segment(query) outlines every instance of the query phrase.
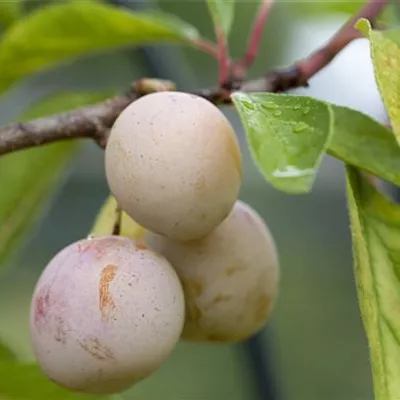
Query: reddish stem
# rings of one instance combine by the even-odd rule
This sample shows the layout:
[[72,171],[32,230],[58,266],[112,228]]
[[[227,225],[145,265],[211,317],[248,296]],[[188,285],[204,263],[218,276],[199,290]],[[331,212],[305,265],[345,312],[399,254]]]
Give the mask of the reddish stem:
[[247,71],[253,63],[257,56],[261,42],[263,29],[265,25],[267,18],[274,3],[274,0],[263,0],[259,7],[253,26],[246,52],[242,59],[236,63],[235,68],[234,74],[236,79],[242,80],[246,74]]
[[230,76],[230,65],[231,63],[228,51],[227,43],[225,34],[219,26],[216,26],[215,30],[216,30],[217,39],[218,43],[219,63],[219,84],[222,89],[228,83]]

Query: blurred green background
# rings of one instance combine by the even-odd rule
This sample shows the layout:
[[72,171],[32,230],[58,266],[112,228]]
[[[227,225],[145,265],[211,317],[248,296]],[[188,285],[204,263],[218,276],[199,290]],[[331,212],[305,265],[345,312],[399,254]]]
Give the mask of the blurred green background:
[[[289,196],[270,187],[255,168],[247,152],[244,133],[237,116],[227,107],[226,112],[234,125],[242,145],[245,172],[241,198],[254,206],[265,219],[275,236],[280,254],[282,275],[280,295],[275,311],[266,329],[265,338],[268,342],[268,357],[279,400],[368,400],[373,398],[367,346],[359,315],[355,290],[342,165],[331,158],[325,160],[312,193],[307,195]],[[26,360],[32,360],[27,323],[30,298],[36,279],[50,258],[64,246],[86,235],[98,210],[108,193],[104,174],[103,153],[93,143],[86,143],[79,155],[70,165],[65,178],[55,190],[54,197],[19,254],[14,257],[0,283],[0,337],[12,346]],[[131,81],[146,76],[158,76],[176,81],[182,91],[216,85],[217,64],[211,58],[192,49],[173,46],[153,46],[157,54],[156,60],[141,50],[126,50],[86,57],[25,80],[0,102],[0,123],[6,123],[43,96],[69,90],[125,90]],[[181,343],[173,355],[158,372],[125,394],[125,399],[168,400],[244,400],[259,399],[253,372],[249,369],[243,345],[231,346]],[[285,65],[304,56],[323,43],[348,16],[346,12],[363,3],[347,2],[327,8],[325,2],[307,3],[277,1],[266,27],[259,57],[249,76],[260,76],[271,68]],[[324,71],[311,80],[309,89],[296,91],[353,107],[384,121],[386,117],[375,86],[366,41],[360,40],[351,45]],[[206,37],[213,39],[213,30],[204,1],[183,0],[177,1],[162,0],[157,3],[161,9],[174,13],[198,27]],[[244,50],[257,1],[237,1],[236,19],[230,42],[232,55],[238,58]],[[35,1],[28,5],[33,8],[41,5]],[[0,170],[0,197],[3,190]]]

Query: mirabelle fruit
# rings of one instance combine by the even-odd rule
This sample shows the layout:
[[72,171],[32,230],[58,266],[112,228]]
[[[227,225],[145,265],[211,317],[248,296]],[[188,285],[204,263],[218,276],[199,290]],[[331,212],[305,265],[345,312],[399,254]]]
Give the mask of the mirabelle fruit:
[[188,242],[180,242],[152,233],[146,233],[146,241],[151,247],[165,256],[178,273],[184,288],[186,307],[186,322],[182,337],[186,339],[226,342],[244,340],[259,331],[266,322],[270,314],[278,292],[279,276],[279,268],[277,251],[271,233],[261,218],[251,207],[238,200],[228,218],[205,238]]
[[237,198],[241,186],[242,170],[242,157],[235,133],[229,121],[219,109],[208,101],[198,96],[180,92],[160,92],[147,95],[131,103],[119,116],[112,127],[105,152],[105,165],[107,182],[120,207],[140,225],[147,229],[174,239],[189,240],[200,238],[211,232],[215,228],[227,217]]
[[184,321],[184,300],[182,288],[176,273],[167,260],[142,244],[137,244],[129,238],[110,236],[81,240],[66,247],[52,259],[42,273],[35,288],[31,305],[30,320],[30,330],[33,349],[39,364],[46,375],[61,386],[72,390],[96,394],[107,394],[120,392],[152,373],[162,364],[173,350],[180,337]]

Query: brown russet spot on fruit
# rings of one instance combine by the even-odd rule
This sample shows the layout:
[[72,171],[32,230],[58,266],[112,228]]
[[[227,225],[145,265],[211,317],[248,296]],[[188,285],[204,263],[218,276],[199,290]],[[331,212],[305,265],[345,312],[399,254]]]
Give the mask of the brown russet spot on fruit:
[[234,265],[227,268],[226,268],[225,272],[227,276],[231,276],[242,270],[247,269],[244,266],[240,265]]
[[50,291],[50,285],[47,284],[42,287],[36,297],[34,315],[34,322],[35,326],[40,332],[44,331],[48,334],[53,336],[55,341],[65,344],[68,338],[66,324],[62,316],[65,305],[63,302],[58,301]]
[[136,248],[139,250],[149,250],[149,247],[142,241],[139,242],[139,240],[136,244]]
[[115,302],[113,298],[110,293],[109,288],[110,283],[112,282],[116,275],[117,266],[112,264],[108,264],[102,271],[100,276],[99,295],[99,305],[101,314],[103,320],[109,320],[113,316],[116,307]]
[[66,326],[64,319],[60,316],[58,316],[54,318],[55,322],[55,332],[54,339],[58,342],[63,343],[61,344],[66,344],[68,338]]
[[231,295],[223,294],[219,294],[213,299],[212,304],[214,305],[222,302],[231,300],[232,298],[232,296]]
[[78,342],[80,346],[94,358],[100,361],[116,361],[115,357],[113,353],[109,347],[100,342],[100,340],[96,337],[94,338],[89,338]]
[[48,315],[51,305],[50,294],[50,290],[49,285],[44,285],[39,291],[36,297],[35,301],[34,322],[36,327],[40,330],[48,321]]
[[202,319],[203,315],[201,310],[196,303],[195,300],[198,297],[203,293],[203,286],[201,282],[195,280],[187,279],[182,279],[182,286],[185,293],[191,293],[187,297],[186,304],[187,316],[188,320],[192,321],[196,324]]

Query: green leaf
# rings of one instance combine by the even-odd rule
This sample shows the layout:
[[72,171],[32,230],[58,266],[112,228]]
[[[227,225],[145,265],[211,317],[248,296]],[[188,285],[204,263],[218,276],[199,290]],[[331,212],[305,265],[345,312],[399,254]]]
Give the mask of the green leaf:
[[[306,16],[310,16],[315,17],[323,15],[344,14],[349,16],[354,15],[366,4],[366,0],[339,1],[335,0],[311,1],[297,0],[290,3],[292,4],[297,11]],[[386,25],[384,26],[392,26],[395,22],[395,5],[398,0],[394,0],[389,4],[388,4],[375,21]]]
[[268,181],[277,188],[289,193],[302,193],[310,190],[314,181],[316,173],[325,152],[352,165],[363,169],[387,181],[400,186],[400,149],[391,131],[367,115],[349,108],[328,103],[309,97],[293,95],[266,93],[246,93],[236,92],[231,97],[238,111],[246,131],[249,149],[256,165]]
[[0,398],[8,400],[78,400],[101,399],[117,399],[118,396],[93,396],[81,394],[64,389],[52,382],[43,374],[39,367],[35,364],[4,363],[0,363]]
[[317,171],[327,147],[332,131],[332,114],[330,106],[326,103],[307,97],[283,95],[268,93],[248,93],[237,92],[232,95],[233,103],[238,111],[245,128],[250,151],[255,163],[268,181],[278,189],[291,193],[304,193],[311,189]]
[[9,362],[10,361],[15,361],[17,358],[13,351],[7,347],[4,343],[0,341],[0,363],[4,362],[5,361]]
[[[58,185],[63,169],[78,149],[77,141],[72,142],[62,142],[7,154],[0,157],[0,186],[1,190],[0,203],[0,269],[5,266],[5,262],[12,254],[38,217],[43,208],[43,204]],[[22,120],[62,111],[92,103],[106,97],[104,93],[78,93],[72,94],[64,93],[44,100],[42,104],[38,104],[24,115]]]
[[346,107],[332,105],[334,116],[334,132],[328,148],[328,153],[352,165],[363,169],[383,179],[396,185],[400,185],[400,149],[391,130],[385,127],[370,117],[362,113]]
[[225,36],[228,36],[231,29],[234,18],[235,0],[207,0],[208,8],[212,17],[213,22],[216,27],[221,29]]
[[90,236],[103,236],[112,234],[116,223],[119,219],[119,235],[129,237],[135,240],[138,240],[142,238],[146,232],[145,228],[141,226],[129,216],[126,212],[122,211],[119,216],[117,212],[117,203],[115,198],[110,195],[104,202],[97,215],[90,231]]
[[369,343],[375,393],[375,400],[393,400],[399,397],[400,389],[400,242],[400,208],[381,194],[353,167],[348,167],[347,172],[347,191],[353,241],[353,250],[358,297],[364,326]]
[[22,2],[19,0],[2,0],[0,3],[0,28],[6,28],[13,24],[13,23],[17,21],[21,14],[21,8]]
[[[49,5],[55,1],[55,0],[23,0],[23,13],[28,14],[32,12],[33,12],[39,8],[42,8]],[[64,2],[69,1],[71,0],[57,0],[59,2]]]
[[398,142],[400,145],[400,52],[400,29],[395,29],[384,31],[380,31],[372,30],[369,20],[362,19],[357,22],[356,27],[369,38],[371,51],[371,55],[374,67],[375,78],[381,94],[385,106],[390,118],[392,126]]
[[19,21],[8,30],[0,42],[0,93],[9,88],[18,80],[28,75],[53,67],[58,64],[93,52],[104,51],[115,48],[153,42],[190,42],[198,37],[197,31],[191,26],[173,16],[159,13],[133,13],[113,6],[87,0],[85,1],[76,0],[70,2],[50,5],[34,12]]
[[308,1],[298,0],[291,3],[297,10],[308,15],[323,14],[330,14],[335,13],[352,15],[357,11],[365,4],[365,0],[347,1],[330,1],[328,0],[311,2]]

